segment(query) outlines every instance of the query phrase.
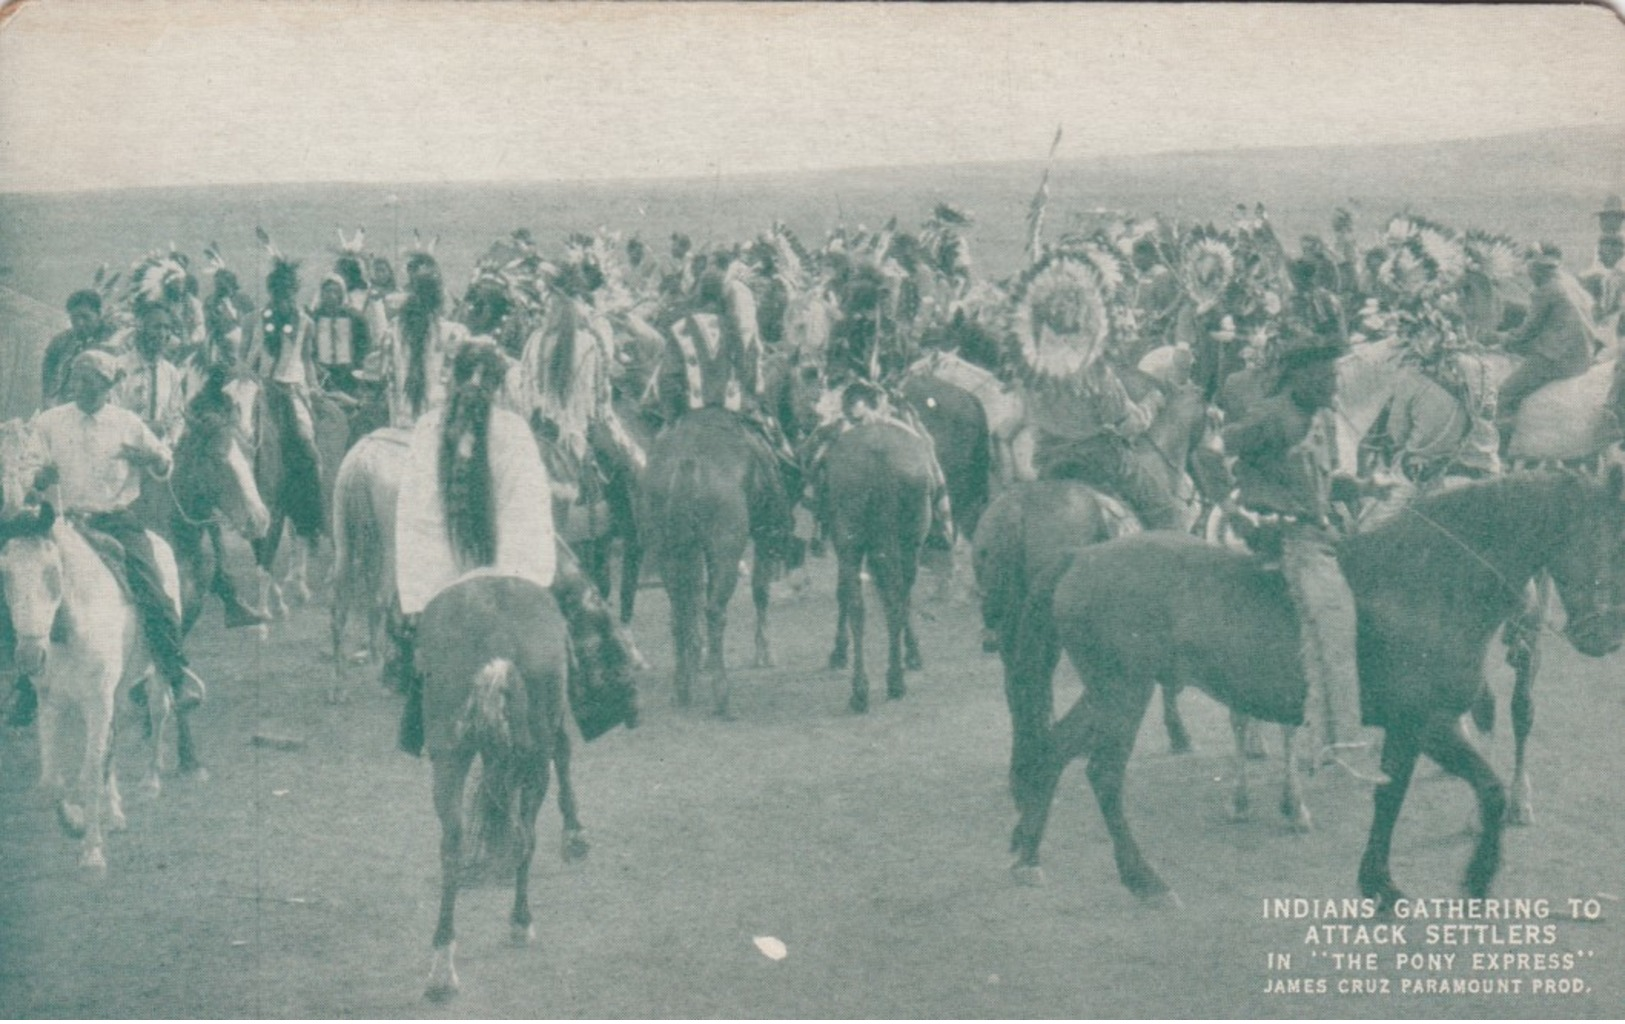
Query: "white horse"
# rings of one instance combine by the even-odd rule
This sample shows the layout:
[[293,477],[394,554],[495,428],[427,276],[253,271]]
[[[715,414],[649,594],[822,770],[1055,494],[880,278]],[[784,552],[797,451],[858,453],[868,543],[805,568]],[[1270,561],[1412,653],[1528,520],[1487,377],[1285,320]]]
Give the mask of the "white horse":
[[[104,871],[103,827],[121,831],[125,824],[111,747],[116,698],[141,678],[150,664],[138,612],[114,575],[76,527],[60,519],[47,503],[37,511],[10,516],[0,523],[0,577],[16,638],[16,660],[19,670],[33,680],[39,695],[40,786],[58,797],[61,822],[71,834],[82,835],[81,865]],[[153,752],[145,788],[154,795],[160,790],[164,729],[172,708],[167,686],[149,686],[147,703],[152,729]],[[77,790],[67,790],[59,759],[62,713],[76,707],[86,730]],[[168,544],[153,537],[161,575],[170,583],[178,577]]]

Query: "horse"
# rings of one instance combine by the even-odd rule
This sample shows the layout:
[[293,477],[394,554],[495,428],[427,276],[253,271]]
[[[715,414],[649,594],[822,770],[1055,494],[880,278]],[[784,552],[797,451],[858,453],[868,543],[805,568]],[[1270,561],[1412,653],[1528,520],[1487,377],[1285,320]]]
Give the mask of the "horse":
[[[1481,699],[1483,655],[1497,627],[1522,606],[1525,585],[1542,572],[1550,575],[1568,615],[1565,635],[1582,655],[1604,657],[1625,642],[1625,472],[1615,465],[1602,481],[1572,473],[1522,474],[1460,487],[1422,499],[1383,527],[1342,540],[1337,555],[1358,606],[1357,653],[1364,721],[1385,731],[1381,766],[1390,781],[1376,790],[1374,818],[1356,879],[1360,892],[1386,911],[1403,898],[1388,865],[1392,834],[1421,753],[1470,784],[1477,798],[1481,831],[1464,876],[1468,896],[1484,897],[1499,869],[1506,790],[1498,776],[1461,733],[1458,720]],[[1011,768],[1020,819],[1011,837],[1018,879],[1040,880],[1038,849],[1059,777],[1070,759],[1086,753],[1089,779],[1112,838],[1120,880],[1138,897],[1165,897],[1169,888],[1145,860],[1128,827],[1121,796],[1125,770],[1152,688],[1160,682],[1198,686],[1232,709],[1261,720],[1301,723],[1307,689],[1299,661],[1296,620],[1283,578],[1248,555],[1170,533],[1147,533],[1081,549],[1050,578],[1035,585],[1022,613],[1006,687],[1016,737]],[[1085,682],[1085,696],[1052,726],[1052,675],[1063,649]]]
[[283,441],[265,389],[260,387],[254,400],[253,431],[254,467],[258,488],[270,511],[269,531],[252,545],[260,575],[260,611],[275,617],[285,617],[288,610],[282,586],[292,587],[296,601],[306,602],[311,598],[308,582],[308,558],[319,536],[296,534],[287,576],[280,585],[274,578],[273,571],[285,526],[290,523],[290,509],[314,499],[320,511],[316,521],[325,521],[330,513],[335,475],[349,444],[349,423],[343,407],[319,390],[308,392],[318,461],[317,470],[320,492],[318,496],[301,495],[290,486]]
[[[433,802],[441,829],[441,897],[427,997],[438,1001],[452,996],[460,987],[455,965],[454,911],[459,885],[463,837],[463,793],[475,756],[481,757],[483,784],[492,787],[518,838],[515,894],[510,919],[512,941],[526,946],[536,937],[528,897],[529,870],[535,846],[535,820],[556,767],[559,781],[558,801],[564,824],[563,856],[566,861],[582,860],[590,850],[579,820],[570,775],[570,741],[564,720],[576,689],[570,678],[572,666],[565,623],[550,592],[532,583],[514,577],[474,576],[455,584],[431,600],[420,621],[417,667],[422,677],[425,739],[433,770]],[[591,673],[597,659],[583,656],[575,661],[579,672]]]
[[[1031,584],[1046,575],[1075,548],[1098,543],[1141,529],[1126,508],[1114,500],[1103,501],[1096,489],[1075,480],[1042,480],[1020,483],[1002,492],[991,504],[973,538],[973,570],[981,600],[985,650],[1011,656],[1012,623]],[[1206,405],[1195,387],[1179,386],[1168,389],[1169,399],[1148,429],[1136,455],[1149,471],[1165,475],[1173,492],[1191,497],[1195,488],[1184,470],[1202,437],[1207,421]],[[1163,686],[1164,724],[1172,750],[1179,754],[1191,750],[1190,737],[1177,708],[1178,686]],[[1195,522],[1195,506],[1189,501],[1191,523]]]
[[869,685],[864,663],[864,634],[863,569],[867,563],[884,606],[888,637],[887,699],[898,699],[905,695],[904,668],[921,669],[920,650],[911,625],[911,593],[916,578],[920,551],[931,521],[931,477],[929,442],[896,423],[877,421],[850,428],[833,442],[826,458],[832,539],[838,563],[836,644],[828,662],[832,671],[846,667],[850,635],[852,675],[851,711],[862,714],[869,708]]
[[956,529],[967,537],[972,537],[990,499],[991,461],[991,440],[987,413],[977,397],[960,386],[928,374],[908,374],[899,385],[900,395],[914,410],[921,424],[932,439],[946,483]]
[[395,507],[411,433],[401,428],[384,428],[368,434],[349,449],[341,463],[335,481],[331,527],[334,546],[333,584],[334,593],[330,622],[335,678],[330,697],[335,703],[344,699],[346,656],[342,646],[350,616],[358,612],[366,616],[369,660],[378,664],[385,649],[385,626],[396,606],[395,547]]
[[[776,481],[764,477],[778,470],[759,450],[762,446],[731,411],[708,408],[689,411],[657,437],[650,452],[637,520],[645,552],[655,559],[669,597],[676,664],[674,678],[677,705],[688,707],[703,648],[711,681],[715,714],[729,718],[729,689],[723,645],[728,604],[737,585],[741,559],[748,542],[755,548],[750,585],[756,613],[754,667],[771,666],[772,658],[767,632],[767,607],[773,571],[784,556],[754,522],[752,512],[769,500]],[[703,639],[698,626],[702,607],[707,627]]]
[[916,363],[910,370],[910,375],[924,374],[958,387],[974,396],[983,409],[987,429],[991,472],[1005,486],[1037,478],[1032,463],[1034,439],[1026,421],[1025,403],[1019,389],[1003,381],[991,371],[952,352],[937,350]]
[[[114,574],[83,534],[46,504],[33,511],[11,512],[0,523],[0,578],[16,642],[15,659],[20,670],[35,682],[39,695],[40,787],[58,796],[58,818],[69,833],[82,837],[80,865],[105,873],[104,830],[122,831],[126,823],[111,746],[118,693],[128,691],[150,666],[137,610]],[[77,789],[67,790],[58,760],[61,715],[70,707],[76,708],[86,730]],[[164,728],[172,705],[168,687],[150,687],[146,706],[154,746],[145,788],[154,795],[160,790]],[[159,540],[154,545],[162,563],[169,549]]]

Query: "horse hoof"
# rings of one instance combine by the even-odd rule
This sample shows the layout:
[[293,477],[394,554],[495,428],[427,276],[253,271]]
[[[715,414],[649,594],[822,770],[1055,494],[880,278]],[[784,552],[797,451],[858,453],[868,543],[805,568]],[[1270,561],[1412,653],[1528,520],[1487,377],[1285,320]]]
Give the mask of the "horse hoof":
[[1232,823],[1239,823],[1251,820],[1251,808],[1250,797],[1245,794],[1238,794],[1232,799],[1229,811],[1229,818]]
[[1283,812],[1289,823],[1290,830],[1294,833],[1300,835],[1310,834],[1313,830],[1313,823],[1312,816],[1306,807],[1298,807],[1296,814],[1283,808]]
[[269,624],[261,624],[252,628],[257,640],[263,643],[269,641],[270,635]]
[[590,850],[590,845],[582,831],[574,830],[565,833],[562,842],[562,858],[567,863],[574,863],[582,861],[588,857]]
[[907,671],[919,671],[923,669],[923,659],[917,650],[906,655],[904,661],[904,666]]
[[84,851],[80,859],[80,866],[90,872],[100,877],[105,877],[107,870],[107,864],[104,853],[100,847],[94,847]]
[[849,663],[847,654],[843,652],[837,652],[831,654],[828,660],[827,667],[829,671],[841,671],[846,669]]
[[1032,865],[1017,863],[1011,867],[1012,876],[1018,885],[1036,888],[1047,885],[1047,879],[1043,869],[1040,865],[1032,864]]
[[771,654],[766,652],[759,652],[755,657],[753,661],[753,669],[771,669],[775,667],[775,661]]
[[1508,825],[1519,826],[1528,826],[1534,824],[1534,813],[1532,807],[1528,802],[1515,801],[1508,804],[1505,821]]
[[119,832],[127,831],[128,825],[126,816],[120,812],[115,812],[109,815],[108,822],[108,831]]
[[534,924],[516,924],[511,925],[510,934],[510,943],[517,948],[526,948],[533,944],[536,938],[536,932]]
[[459,983],[454,979],[449,982],[441,982],[431,983],[426,989],[424,995],[425,999],[434,1003],[444,1003],[450,1000],[458,994],[460,987]]
[[887,700],[898,700],[903,698],[907,694],[906,686],[900,681],[893,684],[888,684],[887,689]]
[[1182,910],[1184,906],[1183,902],[1176,892],[1170,889],[1164,889],[1142,896],[1142,902],[1147,908],[1158,910]]
[[867,695],[854,693],[849,701],[849,708],[853,713],[860,714],[865,714],[869,709],[869,701]]
[[58,802],[57,809],[58,824],[70,838],[82,838],[86,827],[83,809],[64,800]]
[[162,785],[160,777],[156,773],[145,778],[141,784],[141,790],[146,797],[154,799],[158,797],[161,793]]
[[194,762],[180,767],[183,775],[195,783],[207,783],[211,777],[209,770],[200,763]]

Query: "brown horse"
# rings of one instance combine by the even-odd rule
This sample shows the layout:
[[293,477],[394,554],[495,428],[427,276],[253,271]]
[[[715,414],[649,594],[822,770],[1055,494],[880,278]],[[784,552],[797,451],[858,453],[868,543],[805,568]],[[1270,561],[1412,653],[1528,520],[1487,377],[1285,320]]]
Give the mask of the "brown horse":
[[[1566,635],[1580,653],[1601,658],[1625,642],[1625,475],[1616,465],[1602,482],[1575,474],[1528,474],[1467,486],[1420,500],[1381,528],[1343,540],[1337,554],[1358,606],[1358,657],[1363,718],[1385,731],[1381,768],[1391,781],[1376,790],[1374,819],[1358,875],[1359,891],[1386,909],[1402,898],[1388,866],[1393,832],[1420,753],[1471,785],[1478,799],[1480,834],[1465,875],[1468,895],[1483,898],[1499,868],[1507,795],[1501,780],[1460,731],[1459,719],[1482,700],[1484,653],[1498,627],[1523,607],[1524,586],[1539,574],[1549,573],[1568,614]],[[1017,626],[1006,686],[1016,737],[1011,768],[1020,819],[1012,838],[1018,876],[1037,878],[1039,848],[1057,783],[1068,761],[1086,754],[1089,778],[1113,841],[1120,879],[1137,896],[1163,896],[1168,887],[1145,860],[1129,830],[1121,799],[1125,771],[1152,688],[1161,685],[1196,685],[1234,710],[1265,721],[1300,724],[1307,692],[1298,653],[1297,624],[1284,580],[1250,556],[1171,533],[1145,533],[1080,550],[1050,578],[1034,583]],[[1059,722],[1052,722],[1052,676],[1063,649],[1085,682],[1084,696]]]
[[899,425],[882,421],[850,428],[834,441],[825,459],[832,537],[838,563],[838,616],[835,646],[828,663],[833,670],[846,667],[850,635],[852,690],[849,706],[857,714],[869,710],[869,685],[864,662],[864,632],[863,569],[867,565],[884,605],[888,638],[887,698],[900,699],[905,693],[904,668],[921,668],[920,652],[911,625],[911,594],[917,574],[920,551],[930,524],[932,484],[929,442]]
[[[571,659],[565,623],[549,591],[518,578],[488,576],[466,579],[438,595],[422,613],[416,664],[422,676],[426,749],[432,761],[434,804],[441,827],[441,904],[433,940],[434,960],[426,995],[435,1000],[449,997],[460,987],[455,966],[454,916],[463,848],[463,791],[476,755],[482,760],[484,782],[518,837],[515,894],[510,919],[513,942],[527,946],[535,936],[528,896],[528,877],[535,844],[535,820],[555,768],[559,779],[558,803],[564,823],[563,854],[566,861],[584,859],[589,849],[578,817],[570,775],[571,744],[565,722],[568,711],[590,706],[597,687],[595,656]],[[583,723],[584,735],[601,733]],[[572,667],[586,678],[571,678]]]
[[[728,604],[738,583],[740,562],[748,542],[754,547],[751,587],[756,614],[755,661],[757,668],[772,664],[766,624],[769,588],[775,570],[785,557],[782,545],[763,528],[775,517],[769,503],[785,501],[774,458],[761,441],[751,436],[734,412],[707,408],[686,413],[654,441],[640,498],[639,533],[645,551],[655,559],[670,601],[675,655],[675,698],[680,706],[688,706],[703,650],[711,677],[714,710],[719,717],[729,716],[729,688],[723,648]],[[699,620],[703,607],[706,629],[702,637]]]

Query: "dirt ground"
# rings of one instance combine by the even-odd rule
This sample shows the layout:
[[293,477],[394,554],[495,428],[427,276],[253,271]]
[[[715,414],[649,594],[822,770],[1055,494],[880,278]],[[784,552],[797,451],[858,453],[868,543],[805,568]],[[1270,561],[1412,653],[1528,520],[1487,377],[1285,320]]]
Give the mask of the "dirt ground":
[[[1308,784],[1317,830],[1294,836],[1273,812],[1275,765],[1261,767],[1253,821],[1229,822],[1230,738],[1224,711],[1199,693],[1181,698],[1197,752],[1169,755],[1157,710],[1149,712],[1129,773],[1127,808],[1149,858],[1184,900],[1180,909],[1141,906],[1116,880],[1108,841],[1079,764],[1066,774],[1044,848],[1048,886],[1017,887],[1006,848],[1015,813],[1005,788],[1009,728],[996,659],[979,652],[976,612],[961,584],[942,600],[923,583],[919,630],[927,668],[909,676],[909,695],[858,718],[846,710],[847,675],[824,670],[834,625],[833,566],[822,560],[799,592],[782,589],[771,611],[777,669],[750,671],[750,602],[736,596],[729,638],[735,722],[671,706],[669,625],[662,593],[643,591],[636,633],[655,669],[643,679],[644,724],[577,749],[574,776],[593,851],[585,863],[563,864],[554,802],[543,807],[532,892],[539,941],[527,949],[508,945],[508,884],[468,889],[457,907],[462,995],[443,1007],[422,1000],[438,891],[437,827],[430,804],[428,765],[394,751],[398,703],[365,668],[353,671],[347,704],[327,704],[326,607],[301,607],[263,643],[250,631],[224,632],[213,608],[190,645],[211,695],[195,719],[212,779],[170,778],[157,801],[137,795],[143,756],[137,720],[124,710],[118,748],[130,828],[110,838],[106,878],[87,875],[36,784],[38,743],[30,732],[0,734],[0,1015],[19,1017],[1439,1017],[1616,1017],[1625,1006],[1625,829],[1616,755],[1625,724],[1622,657],[1593,662],[1552,638],[1540,684],[1533,753],[1536,824],[1508,831],[1497,896],[1549,899],[1552,944],[1432,946],[1412,921],[1406,946],[1328,945],[1325,951],[1378,954],[1378,969],[1341,973],[1305,943],[1308,921],[1265,918],[1268,897],[1349,897],[1372,806],[1366,790],[1322,775]],[[1469,790],[1425,765],[1402,818],[1393,856],[1396,879],[1414,897],[1455,897],[1468,851]],[[1405,978],[1521,979],[1518,994],[1399,994]],[[1468,970],[1472,953],[1577,953],[1574,969]],[[1511,678],[1494,651],[1489,665],[1503,720],[1490,745],[1496,767],[1509,774],[1512,746],[1504,709]],[[1398,970],[1396,953],[1455,953],[1451,970]],[[1328,978],[1327,995],[1267,993],[1272,980]],[[870,599],[870,666],[883,694],[879,601]],[[1338,995],[1339,976],[1388,982],[1390,995]],[[1578,994],[1533,994],[1536,980],[1582,978]],[[253,746],[257,730],[299,738],[297,751]],[[775,963],[752,944],[761,935],[781,939],[789,954]],[[1595,900],[1596,921],[1569,920],[1568,899]],[[1290,955],[1291,969],[1271,969],[1270,954]],[[1063,680],[1056,691],[1069,704],[1077,684]]]

